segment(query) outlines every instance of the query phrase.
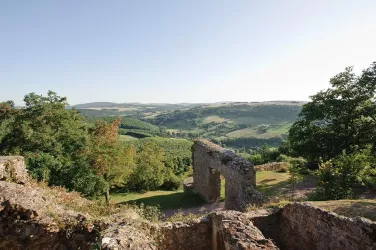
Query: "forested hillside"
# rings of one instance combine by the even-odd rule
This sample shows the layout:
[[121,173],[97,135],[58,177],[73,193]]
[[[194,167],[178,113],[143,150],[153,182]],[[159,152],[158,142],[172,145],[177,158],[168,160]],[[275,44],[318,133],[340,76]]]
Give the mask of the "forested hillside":
[[157,135],[166,137],[196,139],[197,138],[208,138],[226,147],[239,148],[256,148],[266,144],[272,147],[278,147],[281,142],[287,135],[288,130],[292,124],[297,118],[303,104],[302,102],[265,102],[261,103],[231,103],[199,104],[184,105],[180,104],[161,104],[154,107],[152,112],[150,107],[145,110],[145,105],[135,104],[96,103],[92,104],[77,105],[76,107],[80,108],[85,107],[85,110],[79,109],[79,112],[88,117],[95,117],[98,115],[103,115],[110,116],[123,115],[120,127],[120,134],[128,136],[123,140],[131,140],[131,137],[140,138],[150,137]]
[[197,138],[202,137],[211,139],[218,143],[228,147],[239,148],[250,148],[259,147],[266,143],[270,146],[278,147],[281,142],[287,135],[288,130],[292,124],[297,118],[303,103],[295,102],[268,102],[266,103],[230,103],[218,105],[210,105],[197,107],[187,110],[179,110],[159,115],[154,118],[148,120],[156,125],[166,127],[168,135],[174,137],[182,137]]

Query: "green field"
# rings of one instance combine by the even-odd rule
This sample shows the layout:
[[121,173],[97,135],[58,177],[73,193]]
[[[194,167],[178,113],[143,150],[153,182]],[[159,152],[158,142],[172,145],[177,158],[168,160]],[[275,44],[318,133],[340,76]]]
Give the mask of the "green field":
[[216,116],[218,115],[214,115],[212,116],[208,116],[203,119],[203,124],[214,123],[222,123],[226,121],[231,121],[222,117]]
[[137,140],[137,138],[127,135],[119,135],[119,140],[122,141],[128,141]]
[[228,133],[226,136],[230,138],[249,138],[249,137],[266,139],[276,137],[280,135],[281,134],[275,133],[271,133],[268,131],[264,133],[258,131],[257,128],[246,128],[244,129],[238,130]]

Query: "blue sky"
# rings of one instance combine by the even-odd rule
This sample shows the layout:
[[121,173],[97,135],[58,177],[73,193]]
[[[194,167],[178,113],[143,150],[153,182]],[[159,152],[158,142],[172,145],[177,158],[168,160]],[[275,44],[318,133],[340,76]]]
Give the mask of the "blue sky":
[[359,71],[376,61],[376,0],[358,1],[261,0],[257,1],[153,0],[126,1],[68,0],[61,1],[53,0],[0,0],[0,101],[10,99],[21,105],[23,97],[28,92],[45,93],[50,89],[67,98],[71,104],[99,101],[128,102],[171,102],[263,101],[272,100],[306,100],[318,91],[328,87],[328,79],[351,64]]

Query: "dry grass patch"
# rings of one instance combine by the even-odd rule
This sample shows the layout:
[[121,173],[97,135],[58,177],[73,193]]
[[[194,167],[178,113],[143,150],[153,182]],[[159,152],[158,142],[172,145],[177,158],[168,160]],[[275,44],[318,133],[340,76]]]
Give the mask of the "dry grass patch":
[[325,210],[337,213],[337,214],[342,215],[349,217],[355,217],[359,216],[367,218],[376,221],[376,199],[363,199],[361,200],[342,200],[320,201],[313,201],[307,202],[313,205],[317,206]]

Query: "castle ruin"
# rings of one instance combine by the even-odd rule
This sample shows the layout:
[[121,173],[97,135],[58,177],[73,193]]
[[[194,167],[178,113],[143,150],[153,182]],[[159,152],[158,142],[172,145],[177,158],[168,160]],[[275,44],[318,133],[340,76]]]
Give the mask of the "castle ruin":
[[225,180],[225,208],[228,210],[244,211],[249,204],[258,206],[262,204],[264,200],[263,196],[256,189],[256,172],[253,166],[253,164],[238,156],[234,152],[225,149],[207,140],[201,140],[196,141],[192,147],[193,159],[193,191],[201,195],[209,202],[215,202],[220,198],[221,182],[221,174]]

